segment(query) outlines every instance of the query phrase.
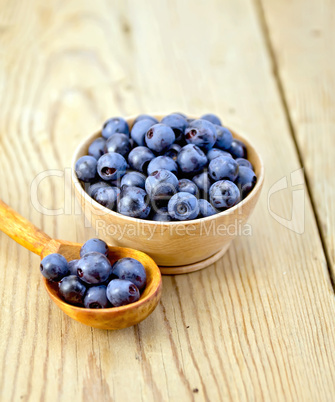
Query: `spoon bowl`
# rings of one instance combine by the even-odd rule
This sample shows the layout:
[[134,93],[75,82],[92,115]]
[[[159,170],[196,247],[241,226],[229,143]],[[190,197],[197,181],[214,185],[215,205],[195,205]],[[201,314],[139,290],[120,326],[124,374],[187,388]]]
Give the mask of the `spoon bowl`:
[[[108,258],[112,264],[118,260],[125,257],[133,258],[141,262],[145,269],[147,277],[147,284],[140,298],[137,302],[125,306],[100,309],[89,309],[72,305],[65,302],[60,296],[58,292],[58,283],[50,282],[43,277],[44,284],[49,295],[53,302],[66,314],[70,317],[86,325],[102,329],[116,330],[135,325],[145,319],[156,307],[160,299],[162,288],[162,283],[160,270],[156,264],[147,254],[133,249],[121,247],[113,247],[109,246]],[[42,259],[49,254],[56,253],[62,254],[69,261],[79,258],[80,250],[82,244],[60,240],[56,240],[51,238],[9,207],[0,199],[0,230],[2,231],[21,245],[39,255]]]

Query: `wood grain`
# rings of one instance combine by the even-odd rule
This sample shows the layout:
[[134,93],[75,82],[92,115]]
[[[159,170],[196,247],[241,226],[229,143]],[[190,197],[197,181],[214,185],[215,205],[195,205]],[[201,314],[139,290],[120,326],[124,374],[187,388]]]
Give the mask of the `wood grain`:
[[263,1],[265,23],[269,30],[270,44],[273,50],[278,76],[284,89],[284,95],[288,108],[294,134],[309,183],[322,237],[328,258],[329,268],[333,276],[333,283],[335,283],[335,184],[333,176],[334,163],[332,151],[335,147],[335,35],[334,31],[335,5],[334,1],[297,0],[290,2],[270,1]]
[[[78,142],[99,128],[103,120],[113,115],[128,115],[150,110],[181,111],[198,114],[210,111],[218,113],[226,124],[248,134],[262,154],[267,173],[262,195],[251,220],[252,236],[242,236],[235,240],[225,257],[205,270],[176,277],[164,277],[161,303],[151,316],[136,327],[114,332],[91,329],[72,321],[49,301],[38,272],[38,259],[5,236],[0,236],[1,279],[0,284],[0,399],[6,401],[106,400],[127,401],[136,398],[146,401],[242,400],[332,401],[334,393],[335,301],[311,203],[306,193],[305,210],[293,204],[293,211],[299,219],[305,219],[305,232],[300,235],[279,224],[267,210],[267,193],[274,183],[300,166],[276,84],[255,5],[250,0],[196,2],[188,1],[122,1],[66,2],[33,0],[1,2],[0,25],[1,71],[0,146],[1,198],[52,237],[81,242],[94,234],[72,202],[64,204],[64,195],[70,191],[69,175],[46,178],[40,183],[38,200],[46,209],[64,208],[58,215],[41,214],[30,202],[30,185],[41,170],[69,168],[72,154]],[[292,211],[290,190],[282,190],[271,197],[271,207],[276,214],[289,219]]]

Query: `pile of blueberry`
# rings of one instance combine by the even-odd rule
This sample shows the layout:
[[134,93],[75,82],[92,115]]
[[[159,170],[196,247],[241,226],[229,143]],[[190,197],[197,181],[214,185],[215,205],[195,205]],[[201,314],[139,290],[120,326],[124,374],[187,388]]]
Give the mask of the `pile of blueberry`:
[[79,306],[89,308],[103,308],[123,306],[138,301],[146,285],[146,273],[144,267],[138,260],[131,258],[121,258],[112,265],[108,259],[108,247],[106,243],[99,239],[89,239],[82,247],[80,251],[80,259],[73,260],[69,262],[60,254],[56,253],[48,255],[41,261],[40,268],[42,275],[50,281],[54,282],[58,282],[58,288],[60,296],[68,303]]
[[102,136],[94,140],[88,148],[88,155],[79,158],[75,167],[77,176],[83,183],[88,194],[96,201],[105,207],[131,217],[159,221],[181,221],[210,216],[230,208],[246,197],[255,186],[257,178],[247,157],[247,150],[244,143],[234,138],[229,130],[222,126],[220,119],[211,113],[194,120],[180,113],[174,113],[164,117],[160,122],[150,115],[139,115],[131,128],[123,118],[119,117],[109,119],[102,128]]

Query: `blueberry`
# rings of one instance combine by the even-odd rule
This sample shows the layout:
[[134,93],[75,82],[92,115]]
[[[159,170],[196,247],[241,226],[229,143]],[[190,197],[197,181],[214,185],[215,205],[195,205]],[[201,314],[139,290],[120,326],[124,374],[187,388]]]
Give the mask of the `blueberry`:
[[94,238],[90,239],[84,243],[80,250],[80,257],[82,257],[86,254],[90,252],[97,252],[107,256],[108,252],[108,245],[102,240],[97,238]]
[[43,258],[40,264],[40,270],[43,276],[47,279],[51,281],[58,282],[64,277],[69,274],[69,269],[67,261],[63,255],[57,253],[53,253],[55,254],[50,254]]
[[147,120],[148,119],[153,121],[153,124],[157,124],[158,122],[158,120],[152,116],[146,114],[142,114],[140,115],[135,119],[134,124],[134,125],[139,121],[143,120]]
[[249,160],[242,158],[237,158],[236,161],[238,163],[240,167],[242,166],[250,168],[252,171],[253,169],[253,167]]
[[92,156],[96,159],[98,160],[105,152],[104,149],[106,142],[105,138],[99,137],[91,143],[88,149],[88,155]]
[[233,138],[232,133],[226,128],[215,124],[215,128],[217,133],[217,140],[215,144],[216,147],[224,150],[228,150],[231,146]]
[[194,121],[190,123],[189,128],[186,129],[185,134],[185,138],[187,143],[196,145],[201,148],[207,151],[213,147],[217,139],[217,135],[216,130],[214,125],[208,121],[199,119]]
[[68,263],[69,271],[69,275],[77,275],[77,265],[79,261],[79,259],[74,259],[76,260],[73,260],[69,262]]
[[106,139],[107,139],[112,135],[117,133],[121,133],[125,134],[129,137],[129,128],[128,124],[123,118],[119,117],[115,117],[108,120],[104,123],[102,130],[102,136]]
[[121,183],[121,188],[126,187],[132,186],[139,187],[144,189],[145,187],[145,183],[146,177],[145,175],[141,173],[136,171],[126,173],[122,178]]
[[89,182],[93,181],[96,177],[97,173],[97,161],[93,156],[89,156],[85,155],[87,156],[83,156],[78,159],[75,165],[75,171],[78,178],[79,179],[84,182]]
[[178,170],[178,167],[175,161],[171,158],[167,156],[163,155],[164,156],[159,156],[151,160],[148,166],[147,170],[147,174],[149,175],[158,170],[161,169],[169,170],[170,171],[176,175]]
[[131,131],[131,137],[135,142],[136,144],[141,146],[145,146],[145,136],[147,132],[153,125],[158,123],[159,122],[155,123],[153,120],[149,119],[143,119],[134,124]]
[[86,287],[79,279],[76,275],[70,275],[63,278],[59,284],[59,292],[65,301],[71,304],[78,305],[82,305],[83,301],[86,291]]
[[212,123],[213,124],[217,125],[221,125],[221,121],[216,115],[209,113],[210,114],[206,114],[201,117],[201,119],[206,120]]
[[159,200],[161,199],[166,200],[168,199],[177,192],[178,180],[176,176],[171,172],[167,170],[163,169],[159,169],[151,174],[151,175],[147,177],[145,184],[145,188],[148,195],[150,196],[151,200]]
[[118,279],[127,280],[131,282],[136,285],[140,292],[145,288],[146,284],[146,272],[144,266],[137,260],[132,258],[123,258],[119,260],[113,265],[112,270],[112,274],[116,276]]
[[110,152],[112,153],[107,153],[100,157],[97,164],[97,169],[99,176],[103,179],[108,181],[117,179],[121,177],[125,174],[127,167],[127,162],[123,156],[115,152]]
[[217,213],[218,211],[214,210],[216,209],[206,200],[204,199],[200,199],[198,200],[199,210],[199,217],[206,217],[211,216]]
[[154,214],[153,214],[151,219],[154,221],[163,222],[167,222],[172,220],[168,212],[168,208],[166,207],[162,207],[158,209],[157,210]]
[[209,161],[209,162],[216,158],[220,156],[227,156],[231,158],[232,158],[231,154],[230,153],[217,148],[213,148],[207,152],[207,157]]
[[211,204],[216,208],[221,210],[225,210],[237,204],[240,200],[240,192],[237,186],[233,182],[225,180],[215,182],[211,187],[209,191],[210,199]]
[[113,279],[115,280],[110,281],[107,287],[107,297],[111,304],[116,307],[127,305],[131,303],[138,301],[140,297],[140,293],[137,287],[131,282],[127,280]]
[[95,193],[93,198],[94,198],[96,202],[109,209],[114,210],[116,206],[117,202],[117,199],[120,193],[120,189],[117,187],[107,187],[105,188],[103,187],[98,189]]
[[178,185],[178,189],[177,187],[178,192],[187,192],[195,196],[198,196],[199,192],[199,190],[196,184],[190,180],[185,178],[180,180],[179,179]]
[[186,118],[177,113],[173,113],[164,117],[161,121],[161,123],[165,124],[170,127],[171,127],[175,134],[176,139],[180,138],[184,135],[185,130],[188,126],[188,122],[187,122]]
[[178,164],[181,170],[186,174],[191,173],[195,174],[201,171],[207,163],[207,158],[203,151],[195,145],[189,144],[183,147],[179,153],[177,159]]
[[168,148],[164,155],[169,157],[175,161],[177,161],[177,158],[179,153],[182,148],[181,145],[174,143]]
[[207,195],[210,187],[212,185],[212,181],[208,173],[209,172],[203,172],[199,174],[194,176],[192,179],[192,180],[197,186],[202,196]]
[[150,204],[150,200],[146,192],[142,189],[138,187],[126,187],[122,189],[118,202],[117,211],[124,215],[136,218],[145,219],[147,218],[150,212],[151,208]]
[[126,157],[130,151],[131,147],[130,145],[130,141],[128,136],[124,134],[119,134],[117,135],[113,135],[106,141],[105,148],[105,152],[107,153],[111,153],[115,152],[120,154],[124,157]]
[[213,180],[217,181],[220,180],[226,180],[235,181],[237,177],[239,169],[239,165],[233,158],[225,156],[219,156],[211,161],[208,168],[209,174]]
[[162,152],[172,145],[175,140],[175,136],[174,132],[171,127],[164,124],[155,124],[148,130],[145,136],[145,141],[148,147],[152,150],[158,153]]
[[98,286],[93,286],[88,289],[85,296],[84,301],[84,305],[86,308],[97,309],[105,308],[109,307],[109,302],[107,298],[106,292],[107,288],[105,285],[100,285]]
[[257,178],[255,174],[252,169],[249,168],[244,166],[240,166],[238,176],[235,182],[240,191],[242,198],[244,198],[249,194],[256,184],[257,180]]
[[234,158],[247,158],[247,150],[245,145],[243,142],[236,139],[233,139],[233,140],[230,147],[228,151],[231,153]]
[[111,272],[111,265],[107,257],[99,252],[92,251],[85,254],[79,261],[77,267],[77,274],[80,279],[84,282],[90,284],[101,284],[107,280],[110,276]]
[[110,187],[110,184],[104,181],[100,181],[98,182],[94,182],[96,183],[89,184],[86,190],[89,196],[94,197],[94,195],[98,189],[102,188],[106,188]]
[[139,146],[135,148],[129,153],[128,160],[128,161],[131,167],[136,170],[145,173],[147,169],[147,167],[150,161],[155,158],[155,156],[152,151],[148,148],[143,146]]
[[198,216],[199,212],[198,200],[195,196],[189,193],[185,192],[180,192],[172,196],[168,204],[168,210],[171,217],[176,220],[189,220],[194,219]]

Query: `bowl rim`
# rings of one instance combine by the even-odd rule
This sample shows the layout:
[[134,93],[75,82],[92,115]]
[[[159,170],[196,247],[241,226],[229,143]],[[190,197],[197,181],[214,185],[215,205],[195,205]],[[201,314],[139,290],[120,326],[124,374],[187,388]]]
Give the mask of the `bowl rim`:
[[[201,218],[183,221],[175,221],[165,222],[141,219],[127,216],[111,210],[103,206],[90,197],[83,188],[75,172],[75,165],[78,158],[78,154],[81,150],[84,144],[100,134],[101,136],[101,130],[94,132],[81,141],[74,151],[71,163],[71,178],[73,184],[85,201],[90,203],[97,209],[109,215],[120,217],[131,222],[136,222],[148,225],[162,226],[181,225],[190,225],[201,224],[201,222],[206,222],[213,221],[219,217],[231,214],[241,208],[251,200],[262,187],[264,180],[265,173],[264,168],[264,164],[261,156],[253,144],[249,139],[227,126],[225,126],[233,135],[234,138],[236,136],[244,142],[247,147],[247,150],[251,149],[259,160],[260,170],[255,187],[251,191],[246,198],[241,201],[234,206],[226,210],[210,216]],[[156,118],[160,121],[167,113],[150,113],[150,115]],[[135,120],[138,115],[137,114],[126,117],[123,117],[127,122]],[[192,115],[186,115],[189,118],[199,119],[199,117]]]
[[[103,315],[107,313],[113,313],[116,315],[123,313],[132,309],[136,309],[152,299],[155,295],[159,295],[159,293],[162,288],[162,275],[160,270],[158,266],[154,260],[147,254],[142,251],[138,250],[132,249],[128,247],[108,246],[111,252],[113,252],[113,249],[118,249],[135,251],[150,259],[150,267],[153,267],[152,271],[155,272],[154,278],[158,277],[157,285],[145,297],[141,298],[137,301],[124,306],[114,307],[109,307],[98,309],[93,310],[95,314],[99,314]],[[62,300],[60,296],[58,296],[57,292],[54,288],[44,276],[43,281],[48,294],[55,303],[61,305],[70,306],[72,311],[92,311],[92,309],[67,303],[66,301]]]

